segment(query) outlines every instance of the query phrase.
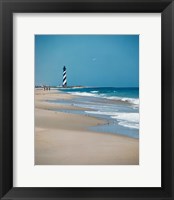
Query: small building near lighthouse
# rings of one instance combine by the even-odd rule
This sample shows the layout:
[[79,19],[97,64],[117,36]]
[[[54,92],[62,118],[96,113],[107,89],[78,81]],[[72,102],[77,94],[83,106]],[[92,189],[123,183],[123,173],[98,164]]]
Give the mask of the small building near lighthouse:
[[63,70],[63,80],[62,87],[67,87],[67,78],[66,71],[66,67],[64,65]]

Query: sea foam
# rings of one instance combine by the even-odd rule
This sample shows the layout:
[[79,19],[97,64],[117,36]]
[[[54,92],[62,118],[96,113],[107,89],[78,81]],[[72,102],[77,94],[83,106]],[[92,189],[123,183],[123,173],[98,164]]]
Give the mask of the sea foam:
[[118,120],[120,125],[131,128],[139,129],[139,113],[118,113],[114,116],[111,116],[111,118],[116,119]]
[[135,105],[139,105],[139,99],[137,98],[125,98],[119,97],[113,96],[115,97],[106,97],[107,99],[116,100],[117,100],[130,103]]
[[69,92],[67,93],[79,96],[85,96],[94,97],[103,98],[111,100],[116,100],[130,103],[134,105],[136,106],[134,107],[138,107],[139,103],[139,99],[137,98],[125,98],[113,96],[115,97],[112,96],[110,97],[111,96],[107,96],[104,94],[98,94],[98,91],[92,91],[91,93],[87,92]]
[[89,114],[103,115],[107,115],[111,116],[116,114],[116,112],[112,112],[98,111],[84,111]]
[[115,112],[98,111],[85,111],[85,113],[97,115],[105,115],[109,116],[113,119],[116,119],[117,120],[119,125],[126,127],[137,129],[139,129],[139,113],[126,113],[116,112],[116,109]]
[[86,92],[67,92],[70,94],[80,96],[88,96],[95,97],[99,97],[99,95],[94,94]]

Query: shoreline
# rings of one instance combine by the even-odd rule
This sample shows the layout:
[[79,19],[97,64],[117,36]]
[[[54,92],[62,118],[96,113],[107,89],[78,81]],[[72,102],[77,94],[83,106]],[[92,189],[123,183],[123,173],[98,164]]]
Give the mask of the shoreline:
[[98,119],[93,117],[55,111],[57,109],[68,109],[83,110],[83,108],[73,106],[65,105],[59,105],[55,103],[50,103],[45,101],[52,100],[58,100],[56,99],[64,100],[74,98],[76,97],[70,94],[66,94],[62,93],[57,90],[46,91],[35,89],[35,164],[38,165],[98,165],[135,165],[139,164],[139,140],[125,136],[118,135],[110,133],[103,133],[91,131],[87,129],[90,126],[94,126],[104,124],[105,120]]

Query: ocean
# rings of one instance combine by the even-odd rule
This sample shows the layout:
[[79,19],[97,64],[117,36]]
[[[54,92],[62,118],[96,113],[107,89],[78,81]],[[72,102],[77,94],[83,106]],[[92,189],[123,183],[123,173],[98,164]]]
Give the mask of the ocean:
[[63,112],[67,112],[86,115],[103,119],[107,122],[103,125],[99,125],[94,127],[89,127],[90,130],[94,131],[110,133],[123,135],[135,138],[139,138],[139,88],[128,88],[106,87],[87,87],[85,88],[63,88],[59,90],[64,93],[69,93],[74,95],[78,97],[70,100],[58,101],[58,100],[53,102],[60,103],[85,108],[85,110],[63,110]]

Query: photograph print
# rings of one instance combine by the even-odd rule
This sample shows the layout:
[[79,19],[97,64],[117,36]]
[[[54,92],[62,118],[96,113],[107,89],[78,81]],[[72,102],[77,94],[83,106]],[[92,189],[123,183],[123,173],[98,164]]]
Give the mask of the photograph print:
[[35,94],[35,131],[34,140],[35,165],[139,165],[139,98],[139,35],[35,35],[35,84],[34,88]]

